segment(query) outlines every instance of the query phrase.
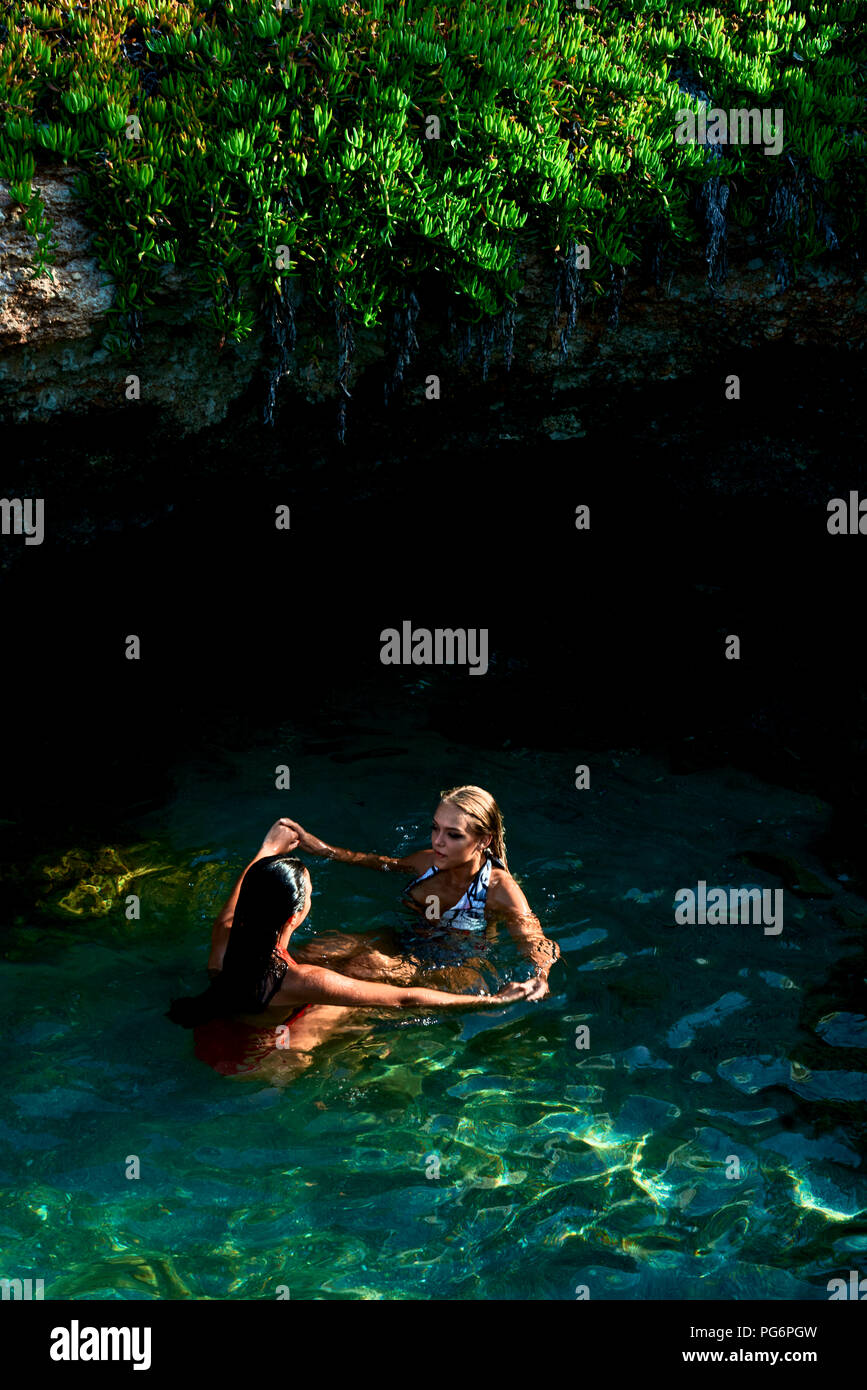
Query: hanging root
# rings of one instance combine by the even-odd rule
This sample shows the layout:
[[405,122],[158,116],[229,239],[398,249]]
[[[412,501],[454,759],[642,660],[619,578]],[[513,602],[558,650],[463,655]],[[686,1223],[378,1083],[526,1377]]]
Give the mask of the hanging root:
[[[712,292],[723,285],[727,277],[727,222],[726,213],[730,190],[728,184],[718,177],[712,177],[703,184],[698,197],[698,206],[704,221],[706,236],[705,258],[708,265],[707,282]],[[722,158],[719,147],[711,146],[708,151],[713,151],[711,157]]]
[[665,266],[665,223],[661,217],[657,217],[653,222],[643,249],[642,260],[642,276],[652,280],[657,289],[661,288]]
[[384,404],[388,406],[392,394],[396,394],[403,382],[405,370],[410,365],[412,350],[418,350],[418,343],[415,331],[415,324],[421,309],[414,291],[409,291],[404,297],[403,303],[394,313],[389,331],[390,348],[396,354],[390,383],[387,378],[384,384]]
[[[791,155],[786,155],[787,171],[775,184],[769,203],[767,223],[767,230],[774,237],[782,237],[788,229],[797,237],[802,219],[802,198],[805,182],[803,172],[797,169]],[[777,272],[776,281],[785,290],[791,285],[793,278],[793,268],[791,259],[779,241],[775,246]]]
[[458,344],[457,353],[458,365],[462,366],[470,352],[472,347],[473,337],[473,326],[467,323],[462,323],[457,330]]
[[276,398],[280,380],[288,373],[290,357],[295,348],[296,330],[294,307],[288,298],[281,293],[273,295],[267,304],[266,313],[268,326],[271,338],[277,350],[277,360],[268,373],[266,400],[263,409],[264,423],[273,427],[275,420]]
[[130,351],[140,351],[142,347],[142,328],[143,322],[142,313],[139,308],[133,308],[128,311],[126,317]]
[[567,360],[570,337],[576,325],[579,305],[584,296],[584,289],[578,264],[580,256],[580,245],[574,238],[568,245],[565,253],[560,259],[560,271],[555,288],[553,322],[556,327],[565,308],[567,322],[561,331],[559,341],[559,350],[561,363]]
[[799,236],[802,225],[808,221],[808,210],[812,204],[816,232],[821,236],[827,250],[839,249],[839,243],[829,217],[827,208],[822,198],[818,180],[799,166],[791,156],[786,156],[786,173],[778,179],[769,201],[767,224],[767,233],[778,239],[775,248],[777,268],[777,283],[784,289],[788,289],[794,278],[792,259],[780,242],[788,234]]
[[507,305],[500,314],[483,317],[477,326],[457,320],[451,303],[448,309],[449,338],[451,342],[456,342],[457,364],[462,367],[476,346],[483,380],[487,380],[498,329],[503,340],[503,353],[507,371],[511,369],[514,354],[515,306]]
[[350,375],[352,357],[355,351],[355,344],[350,321],[342,302],[342,294],[335,297],[335,315],[339,354],[338,361],[338,372],[336,384],[338,389],[337,439],[340,444],[345,443],[347,400],[352,398],[347,385]]
[[458,319],[454,310],[454,303],[449,303],[449,341],[450,345],[457,342],[456,350],[457,356],[457,366],[463,367],[472,346],[472,325]]
[[619,318],[625,279],[625,269],[609,263],[609,272],[610,282],[609,301],[611,308],[608,323],[610,327],[616,328],[619,323]]
[[510,371],[514,353],[515,313],[514,305],[507,305],[500,316],[499,322],[503,341],[503,354],[507,372]]
[[482,372],[482,380],[486,382],[494,340],[494,332],[495,324],[493,318],[487,317],[480,322],[478,333],[479,343],[479,354]]
[[[708,266],[707,283],[712,293],[725,282],[727,275],[727,221],[726,212],[730,193],[729,186],[715,175],[703,184],[697,198],[697,210],[703,221],[706,237],[705,256]],[[681,92],[712,106],[712,98],[702,87],[693,73],[687,67],[678,67],[672,71],[671,76]],[[718,161],[722,159],[721,146],[704,141],[705,159]]]

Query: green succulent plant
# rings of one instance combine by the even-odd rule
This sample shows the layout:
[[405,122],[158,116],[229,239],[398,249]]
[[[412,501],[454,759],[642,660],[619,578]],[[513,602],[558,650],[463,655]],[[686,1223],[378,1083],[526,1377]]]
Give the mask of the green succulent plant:
[[[186,269],[216,331],[228,338],[246,338],[291,277],[319,309],[369,327],[396,313],[422,278],[436,277],[461,318],[471,323],[510,311],[527,250],[562,259],[571,244],[591,248],[581,281],[591,298],[609,294],[613,277],[639,260],[650,239],[672,259],[698,251],[705,233],[697,205],[710,178],[728,183],[730,219],[772,233],[795,267],[836,247],[854,257],[863,246],[867,6],[859,2],[810,4],[803,0],[735,0],[701,7],[678,0],[614,0],[586,11],[556,0],[472,0],[438,5],[416,0],[191,0],[95,0],[87,7],[0,1],[0,171],[34,238],[34,270],[51,260],[51,229],[32,179],[49,162],[75,163],[100,262],[116,283],[114,339],[122,343],[123,317],[146,308],[168,263]],[[731,146],[711,168],[702,147],[673,140],[677,110],[696,104],[683,75],[718,107],[781,107],[785,114],[785,155],[769,159],[757,147]]]

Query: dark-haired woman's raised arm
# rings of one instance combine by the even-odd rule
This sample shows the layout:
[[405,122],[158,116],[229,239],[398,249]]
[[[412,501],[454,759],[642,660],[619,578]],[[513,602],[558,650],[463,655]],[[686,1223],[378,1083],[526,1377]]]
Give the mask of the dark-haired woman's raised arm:
[[297,836],[296,847],[303,852],[345,863],[387,871],[398,871],[404,873],[416,872],[429,866],[433,859],[432,849],[420,850],[399,859],[370,852],[357,852],[329,845],[291,820],[285,819],[278,823],[286,828],[287,834],[293,833]]
[[243,881],[248,869],[259,860],[276,855],[291,853],[299,844],[299,838],[292,823],[281,818],[270,828],[257,853],[239,876],[226,902],[215,920],[212,932],[211,951],[208,962],[208,973],[211,980],[220,973],[229,938],[229,934]]

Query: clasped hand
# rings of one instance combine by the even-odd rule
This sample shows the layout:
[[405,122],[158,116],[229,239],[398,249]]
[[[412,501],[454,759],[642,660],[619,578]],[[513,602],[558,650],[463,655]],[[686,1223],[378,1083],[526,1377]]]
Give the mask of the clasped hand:
[[286,854],[297,848],[301,842],[300,827],[287,818],[281,818],[272,825],[263,841],[261,848],[262,852],[269,855],[279,855]]

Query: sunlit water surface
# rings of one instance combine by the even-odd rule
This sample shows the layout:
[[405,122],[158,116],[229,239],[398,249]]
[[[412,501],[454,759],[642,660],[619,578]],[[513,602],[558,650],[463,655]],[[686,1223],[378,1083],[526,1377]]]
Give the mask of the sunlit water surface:
[[[596,1299],[827,1298],[826,1280],[867,1262],[867,1193],[862,1164],[867,1022],[845,1004],[845,960],[857,953],[857,934],[836,913],[866,908],[810,856],[808,845],[827,823],[828,806],[731,771],[674,777],[661,762],[629,750],[588,758],[521,751],[479,754],[430,735],[336,731],[320,746],[287,736],[216,771],[203,766],[178,769],[175,799],[142,822],[140,846],[115,846],[123,863],[155,869],[124,888],[141,894],[142,920],[126,922],[121,903],[103,918],[35,909],[31,923],[11,930],[0,983],[7,1049],[0,1085],[3,1274],[45,1279],[45,1297],[148,1299],[324,1298],[573,1299],[581,1285]],[[394,853],[425,842],[439,787],[469,781],[491,788],[505,810],[510,864],[562,955],[548,1000],[499,1012],[370,1020],[369,1030],[327,1042],[306,1072],[284,1085],[279,1074],[225,1079],[194,1058],[191,1036],[163,1018],[169,997],[203,988],[211,919],[275,816],[287,812],[333,843]],[[779,888],[781,880],[740,860],[744,849],[788,854],[823,877],[833,896],[806,900],[787,890],[783,933],[767,935],[760,925],[675,927],[673,893],[698,881]],[[313,860],[315,900],[304,938],[326,929],[368,931],[395,920],[397,879]],[[513,944],[499,935],[490,952],[503,977],[521,972]],[[294,791],[264,793],[291,747]],[[592,790],[575,791],[573,766],[586,759],[594,769]],[[590,1026],[590,1048],[576,1047],[580,1024]],[[140,1159],[140,1178],[126,1177],[131,1156]]]

